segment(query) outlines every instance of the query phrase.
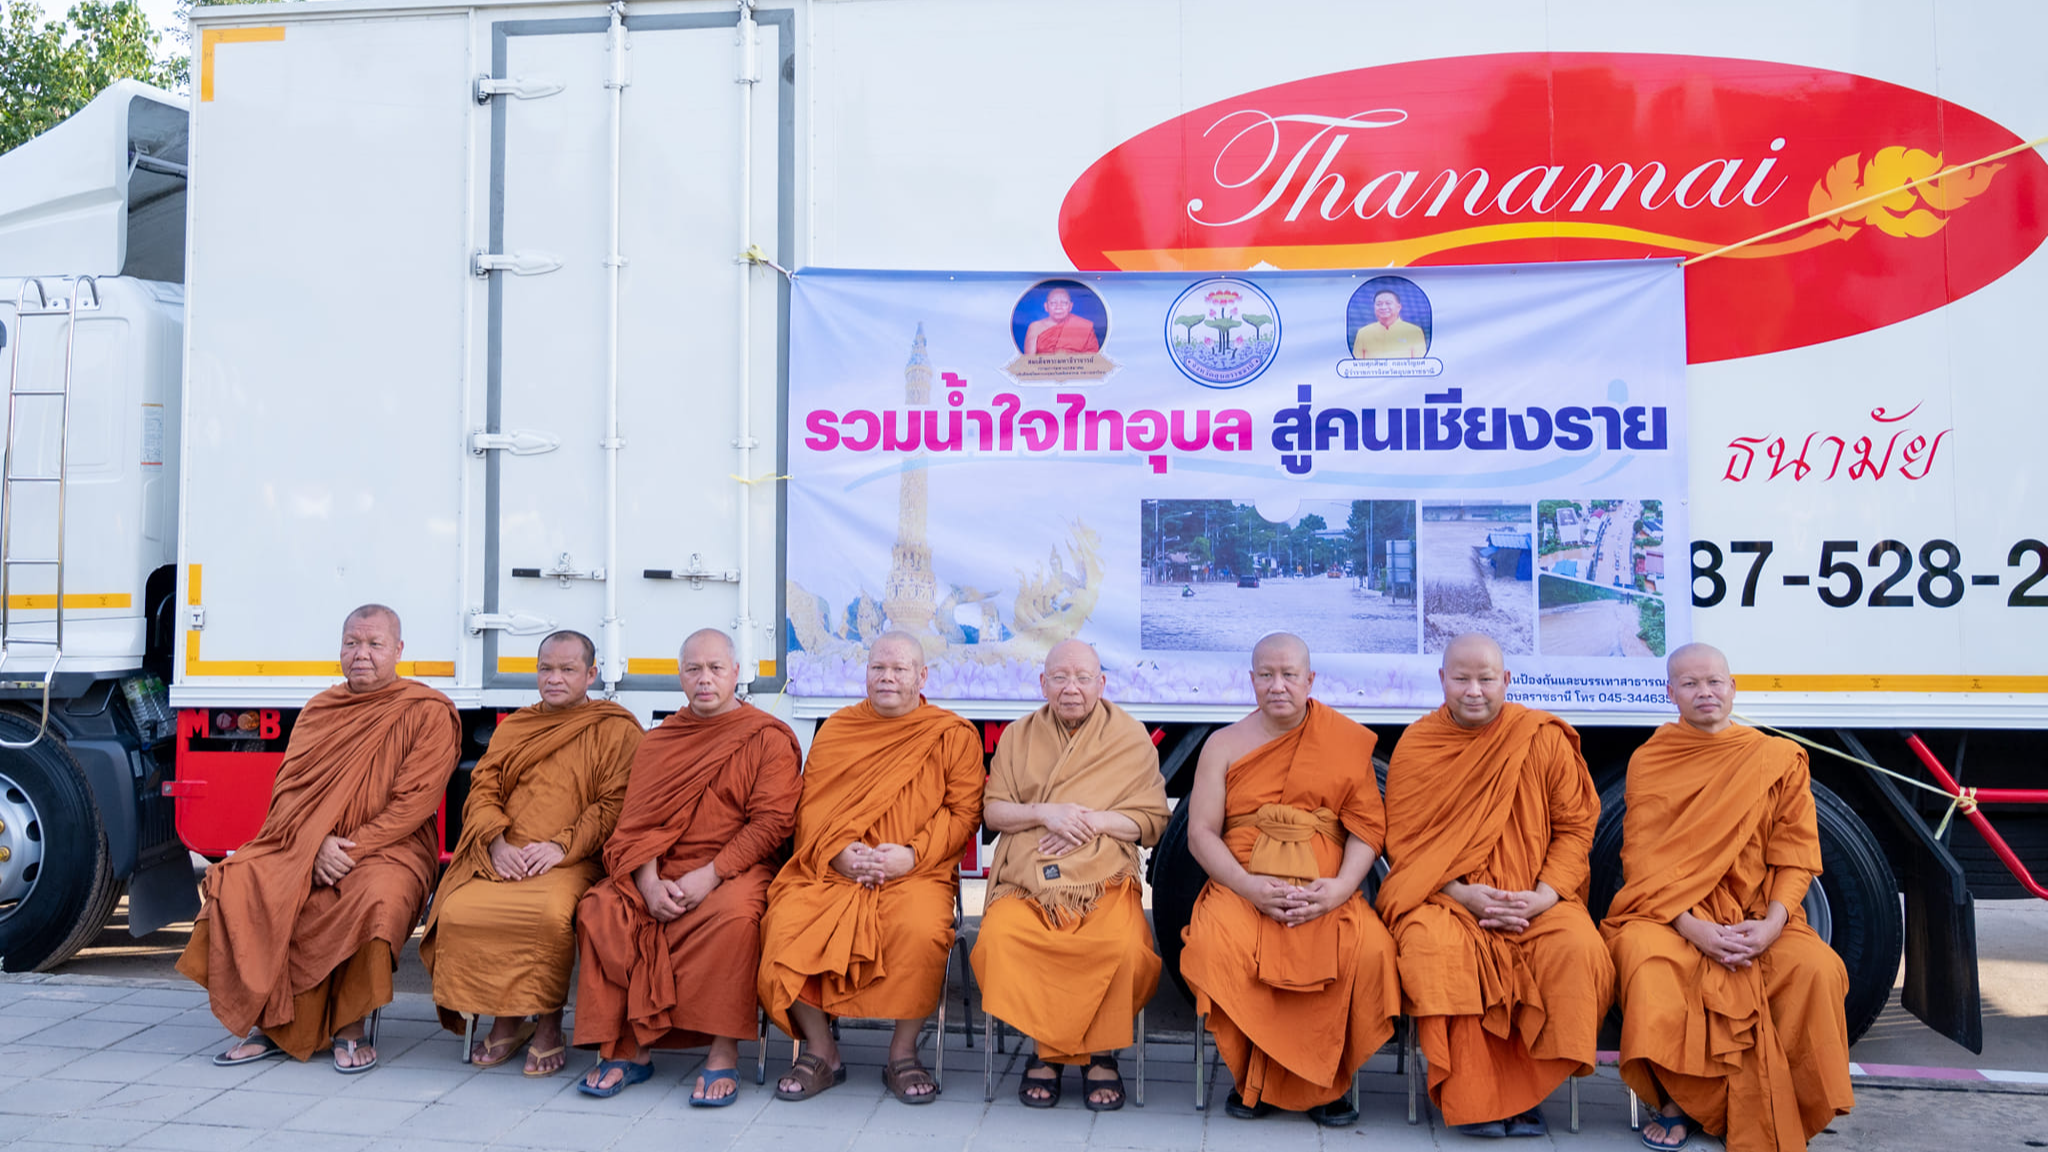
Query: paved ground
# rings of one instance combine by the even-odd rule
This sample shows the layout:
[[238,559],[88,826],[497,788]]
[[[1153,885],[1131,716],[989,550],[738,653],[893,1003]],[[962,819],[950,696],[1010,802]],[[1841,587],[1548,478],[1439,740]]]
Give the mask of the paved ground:
[[[235,1069],[213,1068],[208,1059],[230,1039],[209,1017],[200,992],[164,981],[63,976],[7,978],[0,990],[0,1144],[13,1152],[100,1147],[228,1152],[271,1148],[327,1152],[539,1148],[568,1152],[686,1148],[708,1152],[957,1152],[1019,1150],[1254,1148],[1265,1150],[1475,1148],[1427,1113],[1417,1127],[1405,1123],[1404,1081],[1384,1053],[1367,1066],[1360,1126],[1324,1132],[1296,1115],[1249,1123],[1193,1110],[1191,1053],[1186,1044],[1154,1044],[1149,1052],[1147,1106],[1099,1116],[1081,1109],[1074,1091],[1058,1111],[1026,1113],[1015,1097],[1016,1051],[998,1058],[995,1101],[982,1102],[980,1052],[956,1032],[947,1037],[948,1091],[933,1105],[911,1108],[887,1098],[878,1084],[885,1033],[848,1028],[844,1048],[852,1074],[848,1083],[811,1102],[785,1103],[745,1081],[736,1105],[716,1112],[686,1106],[694,1055],[658,1055],[655,1079],[607,1102],[582,1097],[569,1074],[529,1081],[513,1065],[480,1072],[458,1062],[459,1041],[439,1030],[426,997],[405,993],[385,1012],[382,1066],[360,1076],[338,1076],[328,1064],[275,1060]],[[1971,1149],[2036,1147],[2048,1121],[2048,1094],[1993,1085],[1914,1087],[1864,1080],[1857,1110],[1814,1143],[1815,1149],[1921,1149],[1955,1144],[1959,1129]],[[1581,1133],[1567,1132],[1569,1110],[1561,1093],[1546,1106],[1555,1127],[1551,1139],[1514,1147],[1640,1148],[1626,1124],[1626,1097],[1611,1067],[1583,1086]]]
[[1654,655],[1636,633],[1641,624],[1638,609],[1633,605],[1611,600],[1590,602],[1543,610],[1539,619],[1539,644],[1544,655],[1647,657]]
[[[1290,630],[1315,638],[1317,651],[1328,653],[1416,653],[1418,646],[1415,603],[1393,601],[1374,592],[1357,588],[1354,579],[1319,577],[1267,577],[1257,589],[1239,588],[1234,583],[1150,584],[1141,587],[1141,646],[1146,650],[1248,651],[1261,637],[1273,631]],[[1192,598],[1181,594],[1188,585],[1195,589]]]

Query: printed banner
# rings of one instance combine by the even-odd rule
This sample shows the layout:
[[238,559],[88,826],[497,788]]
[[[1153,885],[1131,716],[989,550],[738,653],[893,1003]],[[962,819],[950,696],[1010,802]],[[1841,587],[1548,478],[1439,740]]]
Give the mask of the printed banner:
[[1439,654],[1454,635],[1483,631],[1507,652],[1511,699],[1559,709],[1664,709],[1662,656],[1688,639],[1684,283],[1674,260],[1344,272],[982,274],[803,271],[794,282],[790,365],[789,692],[814,699],[863,695],[865,644],[892,627],[923,639],[935,701],[1038,701],[1040,663],[1054,643],[1079,637],[1100,652],[1113,698],[1124,704],[1250,705],[1249,649],[1268,632],[1297,632],[1312,647],[1318,697],[1339,707],[1421,709],[1440,703]]

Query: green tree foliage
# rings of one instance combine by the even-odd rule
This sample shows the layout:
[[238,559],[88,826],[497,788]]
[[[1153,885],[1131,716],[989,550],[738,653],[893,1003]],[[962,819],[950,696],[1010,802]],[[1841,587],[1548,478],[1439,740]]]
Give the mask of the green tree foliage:
[[43,10],[31,0],[5,0],[4,19],[0,19],[0,153],[12,149],[67,118],[115,80],[133,78],[175,91],[187,83],[190,58],[176,49],[165,50],[164,39],[134,0],[83,0],[68,10],[63,21],[46,19]]

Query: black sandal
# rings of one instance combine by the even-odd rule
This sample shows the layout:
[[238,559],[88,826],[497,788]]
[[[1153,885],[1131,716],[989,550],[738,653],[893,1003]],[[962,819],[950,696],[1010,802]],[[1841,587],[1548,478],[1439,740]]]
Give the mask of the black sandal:
[[[1111,1079],[1091,1079],[1084,1073],[1082,1083],[1085,1090],[1084,1103],[1088,1110],[1098,1112],[1116,1111],[1124,1107],[1126,1100],[1125,1084],[1121,1075],[1117,1059],[1114,1054],[1099,1054],[1091,1057],[1088,1069],[1103,1068],[1114,1073]],[[1106,1089],[1113,1091],[1116,1097],[1112,1103],[1098,1103],[1094,1097],[1095,1092]]]
[[[1034,1054],[1029,1058],[1019,1085],[1018,1096],[1021,1103],[1027,1107],[1043,1109],[1057,1107],[1063,1095],[1063,1066],[1047,1064]],[[1033,1077],[1030,1073],[1043,1068],[1051,1068],[1055,1074],[1051,1077]],[[1032,1096],[1033,1090],[1042,1090],[1048,1094],[1043,1097]]]

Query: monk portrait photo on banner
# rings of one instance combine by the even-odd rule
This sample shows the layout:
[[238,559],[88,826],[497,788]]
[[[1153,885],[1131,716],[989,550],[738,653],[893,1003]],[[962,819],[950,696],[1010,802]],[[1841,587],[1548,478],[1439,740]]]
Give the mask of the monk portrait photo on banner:
[[1011,313],[1011,337],[1019,355],[1003,368],[1005,373],[1020,384],[1058,384],[1079,381],[1101,381],[1118,367],[1101,352],[1109,337],[1109,316],[1104,300],[1095,290],[1075,279],[1049,279],[1034,284],[1019,298]]

